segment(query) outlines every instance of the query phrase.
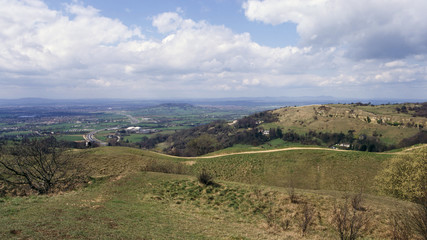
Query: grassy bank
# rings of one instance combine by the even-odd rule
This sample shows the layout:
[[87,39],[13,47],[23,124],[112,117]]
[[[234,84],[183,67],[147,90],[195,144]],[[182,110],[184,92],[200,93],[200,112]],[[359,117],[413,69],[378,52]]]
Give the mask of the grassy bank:
[[[88,187],[77,191],[51,196],[43,196],[4,198],[0,200],[0,239],[23,239],[27,238],[38,239],[284,239],[337,239],[338,236],[330,222],[333,206],[338,202],[342,202],[342,193],[331,191],[313,191],[297,190],[299,203],[290,203],[287,189],[218,181],[218,186],[204,186],[198,183],[194,177],[158,173],[140,172],[121,177],[94,179]],[[364,200],[363,205],[372,222],[370,230],[364,234],[369,239],[388,239],[387,213],[395,207],[408,208],[411,204],[393,199],[376,197],[367,195]],[[299,225],[299,218],[303,203],[310,203],[315,208],[315,219],[303,238]],[[287,221],[288,225],[286,229],[279,224]]]

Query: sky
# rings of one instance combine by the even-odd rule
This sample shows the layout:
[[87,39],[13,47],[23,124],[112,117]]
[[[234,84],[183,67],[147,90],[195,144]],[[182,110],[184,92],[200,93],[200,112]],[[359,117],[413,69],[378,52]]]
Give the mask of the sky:
[[427,5],[427,1],[422,0],[224,0],[30,0],[0,0],[0,98],[6,99],[34,97],[67,99],[90,98],[156,99],[170,99],[244,97],[278,97],[329,96],[338,98],[385,99],[427,99]]

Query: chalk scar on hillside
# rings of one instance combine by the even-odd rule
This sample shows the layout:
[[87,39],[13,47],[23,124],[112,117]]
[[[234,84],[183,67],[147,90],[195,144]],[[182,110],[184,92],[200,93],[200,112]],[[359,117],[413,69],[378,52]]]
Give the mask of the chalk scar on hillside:
[[183,163],[183,164],[191,166],[195,164],[197,162],[195,161],[186,161],[184,162]]

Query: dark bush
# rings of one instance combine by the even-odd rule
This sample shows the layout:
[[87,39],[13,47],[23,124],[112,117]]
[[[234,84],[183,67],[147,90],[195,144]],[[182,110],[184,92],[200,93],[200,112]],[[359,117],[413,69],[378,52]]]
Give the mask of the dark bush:
[[208,186],[209,185],[213,185],[215,184],[213,180],[213,176],[204,169],[198,174],[197,178],[198,180],[198,181],[204,185]]

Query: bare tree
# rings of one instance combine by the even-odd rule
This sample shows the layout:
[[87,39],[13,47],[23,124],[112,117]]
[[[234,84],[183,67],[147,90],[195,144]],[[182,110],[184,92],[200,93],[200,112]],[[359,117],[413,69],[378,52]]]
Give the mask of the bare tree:
[[[358,238],[367,230],[370,219],[365,211],[359,211],[351,205],[353,204],[348,202],[350,201],[347,196],[343,204],[334,206],[332,223],[335,227],[339,234],[341,240],[354,240]],[[358,196],[356,194],[351,201],[352,202],[357,201]]]
[[17,145],[8,148],[3,147],[3,153],[0,159],[0,180],[13,186],[26,185],[40,194],[45,194],[50,192],[56,187],[62,184],[70,184],[75,178],[80,169],[71,160],[71,156],[53,136],[45,139],[25,140]]

